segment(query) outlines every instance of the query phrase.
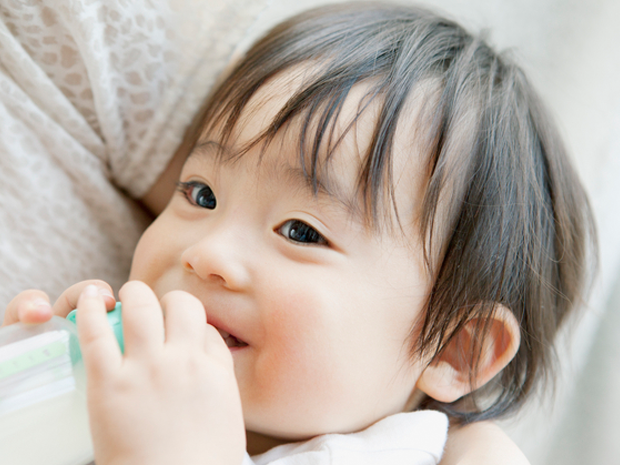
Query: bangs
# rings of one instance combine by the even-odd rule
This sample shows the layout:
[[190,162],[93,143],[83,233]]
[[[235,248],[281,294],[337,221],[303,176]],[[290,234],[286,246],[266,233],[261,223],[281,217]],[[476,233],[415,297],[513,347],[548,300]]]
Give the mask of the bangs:
[[[444,67],[444,58],[429,57],[427,53],[410,53],[410,49],[425,46],[418,36],[412,36],[410,25],[394,24],[393,17],[399,13],[398,7],[383,12],[383,17],[370,5],[361,4],[353,11],[336,6],[309,13],[279,25],[254,46],[211,95],[199,117],[193,136],[196,143],[204,134],[217,135],[222,145],[228,145],[243,117],[252,110],[258,94],[268,86],[277,86],[287,74],[299,79],[300,84],[286,94],[290,96],[260,134],[243,147],[238,147],[228,157],[240,157],[259,144],[263,151],[276,137],[284,134],[293,142],[298,155],[298,162],[314,192],[318,193],[321,185],[329,185],[329,162],[345,137],[363,117],[371,114],[373,123],[364,127],[368,133],[363,138],[368,142],[359,147],[360,155],[355,195],[369,228],[392,224],[394,216],[400,224],[394,197],[394,187],[392,167],[394,142],[397,125],[414,89],[431,78],[438,82],[437,70]],[[342,118],[344,104],[360,86],[364,89],[363,96],[356,96],[357,108],[352,117]],[[410,123],[410,131],[422,127],[421,120]],[[428,128],[433,115],[426,115],[424,125]],[[430,141],[437,139],[429,133],[424,139]],[[276,87],[275,94],[283,92]]]
[[[207,120],[199,137],[215,135],[223,146],[235,146],[235,150],[221,154],[230,159],[242,157],[258,146],[261,158],[267,149],[275,144],[285,145],[281,149],[296,157],[298,165],[315,195],[321,190],[332,191],[331,162],[338,151],[345,144],[350,143],[347,136],[354,136],[355,149],[360,161],[350,168],[356,170],[356,184],[352,192],[351,204],[356,206],[368,227],[375,228],[382,224],[390,224],[390,211],[395,209],[393,196],[392,167],[393,140],[396,124],[382,125],[382,121],[396,122],[391,118],[383,118],[377,115],[386,111],[384,90],[376,81],[364,80],[360,77],[341,80],[330,68],[321,73],[306,76],[296,89],[286,93],[289,97],[280,108],[269,113],[274,117],[264,122],[262,131],[240,147],[235,145],[236,139],[235,134],[239,132],[246,118],[250,118],[266,104],[260,97],[264,89],[267,93],[285,82],[281,82],[289,77],[292,69],[283,71],[281,75],[275,75],[258,89],[243,96],[243,89],[234,89],[240,93],[234,96],[225,104],[228,108]],[[349,107],[352,103],[355,108],[351,111],[343,111],[345,104]],[[363,134],[357,134],[361,125]]]

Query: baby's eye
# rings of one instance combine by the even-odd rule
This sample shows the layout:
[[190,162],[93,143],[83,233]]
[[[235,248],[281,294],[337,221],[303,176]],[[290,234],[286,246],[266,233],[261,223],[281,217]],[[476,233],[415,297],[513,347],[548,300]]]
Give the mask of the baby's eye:
[[306,244],[310,244],[327,245],[327,240],[313,228],[300,220],[288,220],[278,228],[277,232],[291,241]]
[[200,182],[193,181],[189,182],[182,182],[178,183],[179,190],[183,193],[190,203],[199,207],[209,209],[214,209],[217,203],[215,196],[211,188],[207,185]]

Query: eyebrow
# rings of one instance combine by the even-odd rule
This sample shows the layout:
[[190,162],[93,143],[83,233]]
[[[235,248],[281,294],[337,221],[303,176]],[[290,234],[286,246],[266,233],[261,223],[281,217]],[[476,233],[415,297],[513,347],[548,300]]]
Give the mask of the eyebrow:
[[[281,164],[282,169],[273,168],[275,172],[282,175],[288,180],[305,192],[312,196],[320,196],[333,200],[357,220],[363,222],[362,214],[359,207],[349,198],[343,193],[344,191],[337,182],[332,182],[336,189],[331,188],[317,177],[313,179],[303,168],[286,164]],[[238,159],[235,155],[235,151],[213,140],[205,140],[198,143],[190,153],[187,158],[211,158],[214,152],[218,154],[224,154],[224,157],[217,157],[219,161],[226,165],[231,165]]]
[[[344,205],[347,209],[351,209],[350,203],[342,193],[343,189],[331,189],[323,182],[317,178],[313,179],[303,168],[288,165],[284,171],[285,175],[289,179],[295,184],[299,185],[304,190],[313,195],[322,195],[336,200],[340,203]],[[339,187],[337,183],[335,187]]]
[[[212,140],[205,140],[197,142],[193,149],[192,149],[186,159],[194,158],[192,157],[197,156],[203,158],[210,156],[210,152],[214,149],[217,153],[224,153],[231,156],[232,151],[227,147],[224,146],[216,141]],[[233,158],[229,156],[225,159]]]

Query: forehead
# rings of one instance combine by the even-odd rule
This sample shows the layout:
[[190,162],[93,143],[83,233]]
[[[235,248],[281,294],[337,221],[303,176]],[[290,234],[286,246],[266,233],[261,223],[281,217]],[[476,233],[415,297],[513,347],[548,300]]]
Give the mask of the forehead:
[[[365,171],[369,170],[369,149],[377,136],[376,132],[384,101],[376,92],[372,80],[355,84],[337,106],[328,98],[310,104],[279,128],[272,137],[263,138],[294,95],[307,88],[317,74],[309,65],[293,67],[281,73],[261,86],[243,108],[226,140],[225,149],[221,151],[224,159],[233,160],[250,156],[267,172],[287,171],[302,175],[297,177],[318,193],[326,193],[348,204],[351,210],[359,212],[364,196],[360,188]],[[381,177],[381,199],[372,199],[380,205],[382,213],[395,213],[406,218],[413,218],[426,181],[426,165],[420,128],[421,114],[433,94],[432,87],[419,85],[411,95],[399,116],[389,123],[396,126],[387,170]],[[223,138],[219,128],[203,133],[198,144]],[[331,112],[333,116],[327,125],[322,125],[324,117]]]

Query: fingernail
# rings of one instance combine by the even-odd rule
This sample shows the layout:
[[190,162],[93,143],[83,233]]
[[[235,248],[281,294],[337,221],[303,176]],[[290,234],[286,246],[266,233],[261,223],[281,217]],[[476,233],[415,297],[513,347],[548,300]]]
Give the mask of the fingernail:
[[49,313],[52,309],[51,304],[44,299],[40,299],[40,298],[32,301],[31,305],[33,310],[44,313]]
[[98,288],[98,292],[101,296],[105,297],[109,297],[114,298],[114,296],[108,289],[104,288]]
[[47,319],[53,312],[51,305],[45,299],[37,298],[27,303],[27,305],[19,308],[18,313],[18,317],[20,321],[43,321]]
[[115,297],[114,296],[108,289],[104,288],[98,288],[98,294],[105,300],[110,301],[115,303],[116,301]]
[[100,294],[99,290],[96,286],[91,284],[86,287],[82,292],[82,296],[87,297],[98,297]]

